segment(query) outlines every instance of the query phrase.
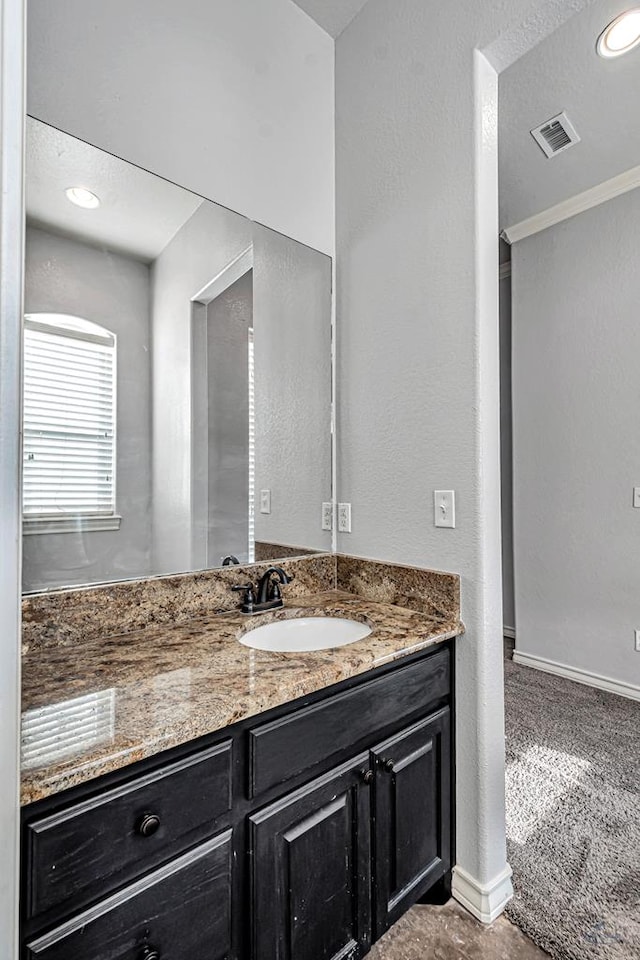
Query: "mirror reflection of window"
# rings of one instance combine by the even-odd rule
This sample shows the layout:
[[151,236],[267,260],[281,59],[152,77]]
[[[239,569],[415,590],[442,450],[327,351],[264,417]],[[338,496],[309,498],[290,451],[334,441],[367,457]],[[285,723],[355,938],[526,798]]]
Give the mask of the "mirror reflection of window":
[[[24,593],[219,567],[224,561],[245,563],[331,549],[331,532],[321,529],[320,506],[331,499],[331,258],[33,118],[27,118],[26,155],[25,305],[26,323],[23,585]],[[259,491],[269,491],[270,511],[258,509]]]
[[116,337],[108,330],[83,318],[54,314],[31,314],[25,318],[24,341],[24,446],[23,507],[25,527],[69,522],[76,518],[112,518],[116,511],[115,429],[116,425]]
[[101,743],[112,741],[114,736],[116,693],[115,688],[109,688],[50,705],[34,708],[22,714],[21,757],[22,769],[30,769],[47,766],[70,756],[76,756],[83,752],[88,752]]

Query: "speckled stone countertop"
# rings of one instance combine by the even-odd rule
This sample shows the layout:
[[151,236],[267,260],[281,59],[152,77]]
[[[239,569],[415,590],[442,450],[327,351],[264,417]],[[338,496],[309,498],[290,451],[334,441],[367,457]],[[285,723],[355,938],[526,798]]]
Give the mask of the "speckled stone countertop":
[[[455,613],[443,616],[335,590],[290,599],[284,609],[249,619],[234,611],[172,624],[161,623],[120,634],[86,639],[82,644],[47,645],[24,658],[23,667],[22,778],[21,800],[24,805],[145,758],[463,633],[463,627]],[[343,616],[369,623],[373,631],[368,637],[344,647],[306,653],[276,653],[257,651],[236,641],[242,633],[274,619],[309,615]]]

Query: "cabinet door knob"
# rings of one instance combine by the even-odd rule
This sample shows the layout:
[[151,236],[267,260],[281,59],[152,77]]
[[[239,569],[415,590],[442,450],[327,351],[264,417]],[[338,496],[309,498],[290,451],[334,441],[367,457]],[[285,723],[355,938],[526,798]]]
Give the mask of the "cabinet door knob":
[[[140,835],[144,837],[149,837],[156,833],[160,825],[160,820],[158,816],[154,814],[145,814],[139,822],[137,826],[137,830]],[[151,960],[157,960],[157,956]]]
[[140,960],[160,960],[160,954],[158,950],[151,946],[145,946],[140,956]]
[[394,760],[390,758],[387,759],[383,761],[383,765],[385,770],[390,772],[393,771],[395,764]]
[[362,770],[362,778],[365,784],[371,784],[374,779],[374,773],[372,769]]

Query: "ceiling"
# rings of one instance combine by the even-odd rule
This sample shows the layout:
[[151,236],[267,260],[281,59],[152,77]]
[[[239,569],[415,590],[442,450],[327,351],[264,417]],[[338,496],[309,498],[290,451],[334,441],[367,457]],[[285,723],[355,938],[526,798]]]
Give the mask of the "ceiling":
[[[183,224],[192,216],[203,200],[190,192],[32,118],[27,119],[26,211],[29,221],[95,245],[103,246],[147,262],[154,261]],[[75,206],[64,195],[69,186],[82,186],[94,192],[101,200],[100,208],[88,210]]]
[[292,0],[328,33],[336,39],[364,6],[367,0]]
[[[633,6],[632,0],[597,0],[570,20],[499,76],[499,100],[500,225],[503,230],[640,164],[640,108],[637,103],[640,86],[640,46],[616,59],[604,60],[594,52],[597,38],[607,24],[618,15]],[[548,160],[528,131],[564,110],[582,138],[578,144]]]

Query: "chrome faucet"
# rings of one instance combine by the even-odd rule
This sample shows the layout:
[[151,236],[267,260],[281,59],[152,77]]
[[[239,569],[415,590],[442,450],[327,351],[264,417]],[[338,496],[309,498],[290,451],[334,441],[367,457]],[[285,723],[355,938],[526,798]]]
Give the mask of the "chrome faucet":
[[[240,609],[244,614],[252,614],[282,607],[284,603],[280,588],[280,584],[284,585],[289,583],[294,579],[293,575],[289,575],[280,567],[270,566],[264,573],[258,582],[257,589],[250,583],[232,586],[231,590],[244,593]],[[277,577],[279,583],[275,581],[272,577]]]

